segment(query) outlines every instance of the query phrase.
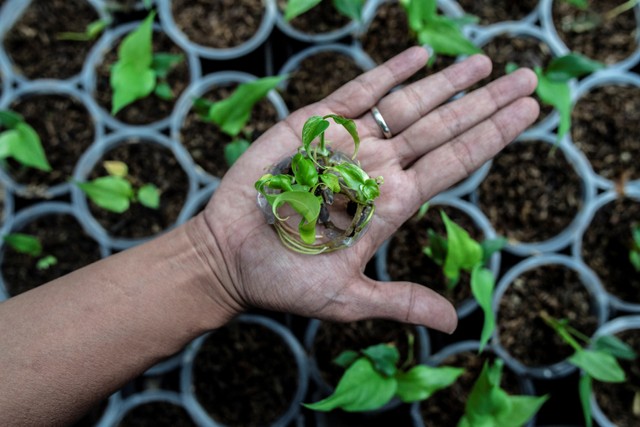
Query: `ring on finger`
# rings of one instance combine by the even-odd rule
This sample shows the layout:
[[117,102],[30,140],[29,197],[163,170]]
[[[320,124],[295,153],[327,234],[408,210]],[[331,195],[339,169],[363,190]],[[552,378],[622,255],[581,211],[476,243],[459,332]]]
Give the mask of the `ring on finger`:
[[392,133],[390,129],[379,110],[376,106],[372,106],[371,111],[372,115],[375,121],[381,130],[385,138],[388,139],[392,138]]

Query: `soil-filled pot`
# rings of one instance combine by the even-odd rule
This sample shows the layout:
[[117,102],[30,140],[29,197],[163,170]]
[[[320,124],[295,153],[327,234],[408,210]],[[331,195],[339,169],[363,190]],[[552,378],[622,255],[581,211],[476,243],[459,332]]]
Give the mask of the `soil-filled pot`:
[[[634,399],[637,399],[638,387],[640,383],[640,364],[637,359],[632,361],[620,360],[621,365],[626,375],[626,381],[622,383],[605,383],[593,381],[593,392],[591,400],[591,406],[592,414],[598,425],[602,427],[632,427],[640,425],[640,415],[633,413],[638,410],[634,405]],[[640,354],[640,316],[627,316],[617,318],[606,323],[599,328],[594,336],[613,335],[620,339],[635,350],[636,354]]]
[[587,162],[582,154],[569,144],[556,142],[556,138],[549,134],[531,133],[522,136],[494,158],[489,172],[482,183],[472,195],[472,200],[487,216],[499,235],[504,235],[508,240],[506,250],[521,256],[558,250],[570,245],[574,241],[577,228],[586,213],[584,208],[593,199],[595,190]]
[[4,21],[0,27],[0,41],[5,49],[0,49],[0,55],[4,55],[13,65],[16,80],[23,82],[28,80],[45,79],[65,80],[71,84],[77,83],[85,60],[95,41],[77,41],[61,39],[60,34],[66,32],[85,32],[87,25],[99,19],[108,19],[104,11],[100,9],[96,1],[90,0],[55,0],[45,1],[23,0],[9,0],[4,9]]
[[562,378],[578,369],[565,360],[574,352],[543,319],[540,314],[544,312],[557,320],[566,319],[571,326],[588,336],[592,336],[595,331],[608,317],[607,298],[596,275],[586,266],[572,258],[562,255],[549,254],[529,258],[510,269],[501,279],[496,288],[492,304],[496,317],[496,328],[493,339],[494,349],[510,368],[519,374],[542,379]]
[[152,44],[154,53],[169,53],[179,55],[184,55],[184,59],[171,70],[166,78],[175,98],[169,100],[161,99],[152,93],[147,97],[136,101],[125,107],[114,116],[110,114],[111,108],[113,91],[110,84],[110,72],[113,65],[117,60],[118,47],[126,36],[138,28],[141,22],[132,22],[118,26],[112,30],[107,31],[91,52],[85,64],[82,76],[82,82],[85,88],[94,98],[100,107],[102,119],[109,127],[116,130],[125,127],[132,126],[140,128],[162,129],[168,127],[170,120],[170,116],[179,97],[189,84],[199,79],[201,72],[200,62],[194,54],[188,51],[184,51],[167,36],[159,24],[154,25],[153,40]]
[[10,97],[0,104],[0,109],[8,109],[22,116],[25,122],[35,130],[39,137],[46,156],[52,170],[48,172],[26,167],[11,159],[6,162],[5,168],[0,168],[0,177],[10,189],[22,197],[31,198],[52,198],[68,193],[71,185],[69,181],[76,163],[84,152],[98,139],[102,137],[104,133],[97,106],[87,94],[71,87],[49,81],[42,81],[29,84],[25,84]]
[[[39,257],[17,252],[5,242],[0,243],[0,300],[20,294],[78,269],[109,255],[107,248],[98,244],[82,226],[81,214],[69,204],[57,202],[47,202],[34,205],[19,212],[5,228],[4,235],[16,233],[21,233],[36,237],[42,246],[42,251]],[[38,261],[49,256],[55,257],[56,263],[45,268],[38,268]]]
[[616,188],[628,181],[640,186],[640,164],[637,160],[640,156],[640,77],[635,73],[605,70],[582,81],[575,94],[572,121],[571,138],[576,147],[585,153],[595,174],[595,182],[600,188],[607,189]]
[[177,223],[182,224],[186,222],[193,217],[205,209],[206,206],[209,201],[218,187],[219,183],[217,180],[208,184],[197,192],[194,196],[189,199],[183,210],[178,218]]
[[335,42],[342,38],[355,35],[360,31],[360,22],[354,21],[339,13],[334,6],[334,1],[323,0],[317,5],[308,11],[296,17],[290,21],[285,20],[284,15],[284,10],[288,0],[274,0],[276,7],[276,25],[281,31],[290,37],[297,40],[309,43],[322,43]]
[[539,0],[522,0],[518,1],[506,0],[457,0],[456,2],[461,9],[460,15],[467,14],[477,17],[479,20],[478,24],[482,26],[486,26],[499,23],[506,21],[517,21],[525,23],[533,24],[538,17],[538,6]]
[[624,196],[612,191],[602,194],[587,207],[586,217],[579,229],[572,249],[575,257],[580,259],[597,273],[609,297],[609,301],[613,309],[630,312],[640,313],[640,275],[635,269],[629,259],[629,253],[633,243],[632,230],[633,226],[640,226],[640,191],[628,189]]
[[108,175],[102,162],[110,160],[124,162],[128,167],[128,174],[127,178],[135,189],[147,184],[154,184],[160,191],[159,209],[152,209],[133,201],[128,210],[121,214],[108,211],[94,204],[76,184],[72,188],[72,200],[84,216],[86,225],[98,241],[114,249],[126,249],[148,240],[174,226],[187,201],[197,191],[197,181],[192,160],[184,148],[159,133],[131,129],[112,134],[100,141],[83,155],[74,172],[74,181],[85,182]]
[[[173,140],[181,143],[188,151],[196,164],[197,173],[203,184],[221,179],[229,167],[225,159],[224,152],[224,146],[234,139],[221,131],[217,125],[206,122],[201,118],[194,107],[194,101],[200,97],[213,102],[228,98],[239,84],[254,81],[256,77],[245,73],[228,71],[210,74],[189,87],[182,95],[178,101],[171,122],[171,136]],[[242,131],[251,143],[272,126],[287,116],[288,112],[283,100],[276,91],[272,90],[268,95],[257,103],[254,107],[249,121]]]
[[273,29],[275,18],[275,5],[274,0],[227,0],[223,1],[201,0],[158,0],[158,8],[161,19],[168,35],[185,50],[204,58],[222,60],[241,57],[255,50],[267,39]]
[[542,26],[551,37],[554,48],[560,49],[563,54],[573,51],[616,68],[631,69],[640,59],[640,45],[638,31],[638,27],[640,20],[640,5],[636,4],[634,8],[625,11],[614,17],[607,17],[607,13],[626,2],[618,0],[588,0],[588,9],[582,10],[572,5],[568,1],[556,0],[541,0],[539,8]]
[[199,425],[212,427],[223,426],[287,426],[299,412],[306,392],[308,380],[308,363],[301,345],[289,331],[280,324],[265,317],[253,315],[242,315],[225,326],[195,340],[185,352],[184,364],[181,374],[181,387],[187,407]]
[[99,425],[99,427],[142,427],[146,426],[161,427],[197,427],[196,423],[187,410],[182,396],[176,393],[162,390],[148,390],[143,392],[134,394],[124,399],[117,393],[118,407],[117,413],[110,417]]
[[290,111],[294,111],[300,108],[323,99],[340,87],[358,76],[364,71],[376,66],[359,48],[340,44],[330,44],[310,47],[289,58],[278,74],[282,75],[286,74],[290,76],[282,86],[283,97]]
[[[464,372],[454,384],[435,393],[425,401],[415,403],[412,408],[412,415],[418,427],[456,427],[460,419],[464,413],[466,402],[474,384],[481,372],[485,362],[494,362],[496,356],[491,346],[486,347],[482,353],[478,352],[480,343],[476,341],[462,341],[446,347],[436,354],[429,357],[428,364],[434,366],[448,366],[464,368]],[[506,366],[501,379],[501,388],[511,395],[535,395],[532,382],[527,378],[517,374]],[[525,426],[530,426],[534,424],[534,420],[530,420]]]
[[[379,280],[388,281],[407,281],[421,284],[430,288],[447,297],[456,308],[458,318],[465,318],[479,306],[472,297],[469,274],[463,274],[459,282],[453,290],[447,289],[447,281],[441,267],[423,253],[423,248],[429,244],[428,230],[432,229],[440,235],[446,236],[446,230],[440,214],[441,209],[457,224],[463,228],[477,241],[495,238],[495,233],[488,220],[477,207],[463,200],[440,195],[430,201],[427,213],[421,219],[416,215],[406,222],[381,246],[376,255],[376,270]],[[498,252],[492,256],[489,267],[496,278],[500,270],[500,253]]]

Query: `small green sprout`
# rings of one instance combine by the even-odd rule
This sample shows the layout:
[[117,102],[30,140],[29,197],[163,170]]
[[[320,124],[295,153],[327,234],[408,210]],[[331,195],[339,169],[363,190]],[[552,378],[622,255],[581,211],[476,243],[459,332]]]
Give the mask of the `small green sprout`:
[[76,182],[75,184],[97,205],[106,210],[117,213],[122,213],[128,210],[131,202],[137,202],[146,207],[152,209],[158,209],[160,204],[160,190],[153,184],[141,184],[136,191],[132,184],[132,178],[128,176],[128,168],[125,163],[118,161],[104,161],[103,165],[107,172],[108,176],[97,178],[89,182]]
[[213,102],[200,98],[193,101],[196,111],[202,120],[217,125],[221,131],[233,138],[232,142],[228,143],[224,148],[225,160],[230,167],[248,148],[250,144],[250,135],[240,136],[250,118],[252,110],[257,102],[266,97],[268,93],[287,77],[285,76],[275,76],[262,78],[249,82],[240,84],[228,98],[217,102]]
[[[12,233],[4,236],[3,239],[6,244],[17,252],[29,255],[34,258],[38,258],[41,257],[43,250],[41,243],[37,237],[31,235],[20,233]],[[39,270],[45,270],[57,264],[58,261],[56,257],[52,255],[46,255],[37,260],[36,267]]]
[[[346,351],[340,354],[333,362],[346,369],[333,394],[319,402],[308,404],[302,404],[307,408],[318,411],[329,411],[338,408],[348,412],[355,412],[375,410],[382,407],[395,397],[406,403],[427,400],[434,392],[452,385],[464,371],[460,368],[450,367],[433,367],[420,365],[409,368],[413,361],[413,354],[409,354],[404,364],[399,367],[400,354],[396,347],[390,344],[378,344],[359,351]],[[409,335],[410,352],[413,348],[413,336]]]
[[88,24],[84,32],[63,32],[58,34],[57,37],[58,40],[74,41],[92,41],[98,38],[111,23],[111,19],[99,19]]
[[589,0],[562,0],[565,2],[573,6],[586,12],[586,15],[578,17],[578,18],[572,21],[563,22],[563,28],[578,33],[590,31],[602,25],[606,22],[614,19],[621,14],[634,8],[640,1],[640,0],[628,0],[613,8],[606,12],[601,14],[591,9],[589,5]]
[[640,272],[640,225],[635,225],[632,229],[632,242],[631,247],[629,253],[629,259],[631,263],[637,272]]
[[13,112],[5,110],[0,110],[0,125],[7,129],[0,133],[0,160],[12,158],[24,166],[48,172],[51,171],[51,167],[47,160],[40,138],[36,131],[28,124],[24,120],[22,116]]
[[503,364],[502,360],[496,359],[492,366],[486,361],[480,375],[474,385],[466,403],[464,415],[458,423],[458,427],[474,427],[478,426],[507,427],[519,426],[523,425],[537,413],[540,408],[548,398],[548,396],[535,397],[531,396],[511,396],[500,387]]
[[433,260],[436,264],[442,267],[444,275],[447,279],[447,288],[452,289],[457,285],[462,271],[471,273],[471,292],[484,313],[484,322],[480,340],[480,350],[481,352],[495,330],[495,317],[490,305],[495,285],[495,279],[492,272],[484,267],[494,253],[500,251],[506,243],[505,238],[489,239],[485,240],[482,244],[475,241],[465,230],[450,219],[445,212],[441,210],[441,216],[445,225],[447,237],[439,235],[432,229],[428,229],[429,245],[423,248],[423,253]]
[[[583,374],[579,382],[579,394],[586,426],[592,427],[590,400],[593,379],[603,382],[619,383],[626,381],[626,374],[616,359],[635,360],[638,356],[631,347],[613,335],[604,335],[593,340],[569,325],[567,320],[557,320],[544,311],[539,315],[562,339],[566,343],[573,348],[574,354],[568,358],[568,362],[583,370]],[[583,341],[585,346],[591,345],[589,350],[578,342]]]
[[146,97],[153,93],[159,98],[165,100],[170,100],[175,97],[167,80],[170,71],[184,60],[184,55],[165,53],[153,53],[152,47],[153,27],[155,12],[151,12],[138,28],[125,37],[118,49],[118,61],[111,67],[110,82],[113,91],[112,104],[112,115],[116,114],[122,109],[135,101]]
[[[342,15],[354,21],[362,21],[362,11],[364,6],[365,0],[332,0],[334,8]],[[288,0],[284,12],[284,17],[287,22],[317,6],[322,0]]]

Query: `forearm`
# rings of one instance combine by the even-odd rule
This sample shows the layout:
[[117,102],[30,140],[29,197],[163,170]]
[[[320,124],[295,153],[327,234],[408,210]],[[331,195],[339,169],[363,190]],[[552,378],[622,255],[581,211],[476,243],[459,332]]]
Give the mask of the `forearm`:
[[206,241],[200,237],[199,218],[153,241],[103,260],[0,304],[0,425],[40,425],[61,424],[74,417],[97,400],[105,397],[160,360],[178,351],[191,340],[208,330],[221,326],[235,314],[223,296],[216,295],[211,263],[206,256]]

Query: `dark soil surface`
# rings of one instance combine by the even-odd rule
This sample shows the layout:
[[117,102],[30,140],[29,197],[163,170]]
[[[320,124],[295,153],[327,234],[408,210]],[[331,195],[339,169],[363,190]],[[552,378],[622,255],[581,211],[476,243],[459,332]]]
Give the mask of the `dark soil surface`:
[[46,78],[66,79],[75,75],[81,71],[85,58],[93,45],[93,41],[85,42],[58,40],[58,34],[64,32],[84,32],[88,24],[100,18],[89,2],[85,0],[36,0],[29,5],[23,15],[8,32],[4,41],[4,45],[7,52],[20,72],[29,79]]
[[122,12],[130,12],[134,11],[140,7],[142,0],[106,0],[108,10],[112,10]]
[[[217,125],[203,121],[193,108],[185,118],[180,134],[180,141],[187,149],[197,164],[210,174],[221,178],[229,168],[224,157],[224,146],[234,139],[218,129]],[[278,121],[278,116],[275,108],[265,97],[255,105],[249,122],[240,136],[251,142],[255,140]],[[205,94],[202,98],[215,102],[229,97],[238,85],[215,87]]]
[[640,156],[640,88],[620,85],[608,85],[595,88],[578,100],[573,110],[572,116],[573,122],[571,131],[574,143],[588,158],[595,172],[608,179],[619,181],[624,181],[632,179],[640,179],[640,164],[637,160]]
[[316,102],[324,98],[343,85],[360,75],[363,71],[351,58],[343,54],[334,52],[322,52],[303,59],[295,71],[291,72],[287,84],[286,90],[283,97],[290,111],[294,111],[309,104]]
[[165,402],[152,402],[137,406],[128,412],[118,425],[120,427],[186,427],[197,426],[191,418],[186,410],[180,406]]
[[194,361],[193,374],[196,399],[217,421],[227,425],[242,427],[255,427],[267,425],[279,418],[287,409],[293,398],[297,385],[297,370],[291,351],[274,332],[259,325],[246,323],[234,322],[214,332],[204,343]]
[[[42,244],[43,250],[41,257],[34,257],[16,252],[10,248],[6,248],[1,268],[7,291],[12,297],[76,270],[100,259],[100,252],[98,244],[86,234],[74,217],[70,215],[47,215],[28,224],[22,229],[15,232],[36,236]],[[38,270],[36,266],[38,259],[51,254],[57,258],[58,263],[45,270]]]
[[[189,68],[186,56],[183,61],[174,68],[169,74],[167,80],[173,91],[174,99],[169,101],[158,98],[153,93],[145,98],[136,101],[119,111],[116,118],[127,124],[138,125],[148,124],[168,117],[172,112],[176,100],[190,82]],[[110,84],[110,69],[117,60],[117,47],[107,52],[102,62],[96,70],[96,90],[94,96],[96,100],[107,112],[111,111],[112,90]],[[153,37],[153,53],[160,53],[185,54],[182,50],[173,43],[164,33],[154,32]],[[120,39],[116,46],[120,45]]]
[[[349,24],[350,20],[338,12],[333,5],[333,1],[329,1],[323,0],[317,6],[291,20],[289,23],[292,27],[302,32],[310,34],[326,33],[332,31],[337,30]],[[278,6],[281,12],[285,10],[286,0],[278,0]]]
[[591,223],[583,235],[581,255],[586,264],[594,270],[601,280],[604,287],[607,291],[623,300],[634,303],[640,303],[640,275],[633,267],[629,259],[629,253],[632,242],[632,227],[640,225],[640,203],[627,198],[621,198],[602,207],[595,215]]
[[13,103],[9,109],[23,116],[25,122],[32,126],[39,136],[48,160],[53,171],[47,172],[25,167],[13,160],[8,161],[9,172],[17,182],[24,184],[28,186],[26,193],[30,195],[38,195],[45,191],[47,187],[63,183],[69,180],[72,175],[75,165],[85,150],[93,143],[95,136],[94,122],[83,104],[72,98],[58,95],[36,95],[25,98]]
[[512,241],[521,242],[539,242],[552,238],[564,230],[572,221],[583,204],[581,179],[567,161],[560,150],[556,150],[554,155],[549,155],[553,145],[537,141],[528,141],[511,144],[495,158],[490,171],[478,190],[480,207],[490,220],[497,232]]
[[473,15],[480,18],[480,25],[486,25],[504,21],[514,21],[519,20],[527,16],[535,9],[538,4],[539,0],[522,0],[518,1],[506,0],[456,0],[467,14]]
[[584,11],[572,6],[567,2],[555,0],[552,7],[552,15],[555,27],[559,36],[565,43],[571,51],[580,53],[590,58],[609,64],[613,64],[631,55],[638,47],[635,34],[637,24],[633,10],[627,11],[610,20],[604,20],[601,24],[590,30],[584,30],[579,23],[603,15],[625,2],[618,0],[589,0],[589,11]]
[[[123,238],[138,238],[147,237],[161,232],[174,224],[187,198],[188,186],[188,177],[178,162],[170,151],[157,145],[146,142],[138,143],[131,141],[118,146],[104,155],[103,160],[115,160],[124,162],[128,166],[129,176],[135,189],[145,184],[155,184],[161,192],[159,209],[152,209],[145,207],[138,203],[131,203],[129,210],[121,214],[110,212],[99,207],[89,201],[90,210],[95,219],[106,229],[111,236]],[[88,178],[93,179],[108,175],[99,162]]]
[[562,361],[573,353],[573,349],[562,340],[542,319],[539,314],[544,311],[557,320],[566,319],[572,327],[589,336],[596,330],[597,323],[590,295],[574,271],[558,265],[552,265],[537,268],[526,272],[520,276],[511,284],[502,297],[497,315],[497,329],[502,346],[516,359],[530,367],[549,365]]
[[[593,388],[596,399],[603,412],[612,423],[619,427],[634,427],[640,425],[640,415],[633,413],[633,409],[634,395],[640,392],[640,363],[637,361],[619,360],[620,364],[625,371],[627,379],[625,383],[605,383],[597,381],[593,381]],[[638,355],[640,352],[640,329],[621,331],[616,336],[632,347]]]
[[441,209],[456,223],[466,230],[473,238],[479,241],[484,240],[481,232],[468,215],[457,209],[446,206],[434,206],[428,210],[426,215],[420,220],[415,216],[400,227],[391,238],[387,258],[387,271],[392,281],[408,281],[421,284],[430,288],[445,296],[456,306],[471,297],[470,280],[469,274],[462,272],[460,280],[453,290],[448,290],[446,285],[447,280],[442,271],[442,267],[438,265],[422,252],[422,248],[428,245],[429,241],[427,232],[430,228],[442,236],[446,236],[446,230],[440,214]]
[[193,42],[205,46],[216,48],[229,48],[237,46],[247,41],[257,32],[264,15],[264,6],[262,0],[175,0],[171,2],[172,13],[177,27]]

